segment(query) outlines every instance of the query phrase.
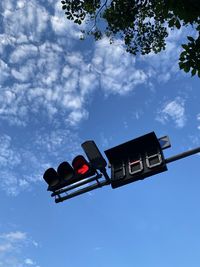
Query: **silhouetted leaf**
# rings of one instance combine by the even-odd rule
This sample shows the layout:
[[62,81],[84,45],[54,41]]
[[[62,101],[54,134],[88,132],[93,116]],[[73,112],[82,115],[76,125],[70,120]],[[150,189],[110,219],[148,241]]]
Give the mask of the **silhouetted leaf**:
[[195,69],[193,69],[191,73],[192,76],[196,75],[197,70]]
[[185,63],[181,62],[179,62],[179,65],[180,69],[184,69]]
[[194,42],[194,38],[190,36],[187,36],[187,39],[192,42]]
[[177,19],[175,24],[177,28],[178,29],[182,28],[181,27],[180,21]]
[[188,45],[184,44],[180,45],[186,50],[188,50],[189,49]]
[[174,18],[170,20],[168,24],[170,28],[171,27],[174,27],[175,23],[175,19]]
[[190,71],[190,64],[189,63],[185,64],[184,69],[184,70],[186,73]]

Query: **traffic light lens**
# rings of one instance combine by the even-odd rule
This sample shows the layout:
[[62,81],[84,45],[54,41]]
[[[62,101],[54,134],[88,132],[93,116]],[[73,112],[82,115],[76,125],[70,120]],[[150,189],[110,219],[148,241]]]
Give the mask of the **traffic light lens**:
[[43,177],[46,182],[50,187],[53,186],[57,185],[58,184],[60,180],[58,175],[56,171],[54,170],[56,169],[50,168],[46,170],[43,176]]
[[74,169],[76,174],[83,175],[87,174],[90,170],[90,166],[86,159],[81,155],[79,155],[75,157],[72,163],[72,165]]
[[80,174],[86,174],[88,172],[89,168],[89,166],[85,164],[83,166],[82,164],[82,168],[81,166],[78,170],[77,168],[77,173]]
[[58,165],[57,172],[60,178],[66,180],[71,180],[74,176],[74,171],[70,164],[67,162],[62,162],[59,166]]

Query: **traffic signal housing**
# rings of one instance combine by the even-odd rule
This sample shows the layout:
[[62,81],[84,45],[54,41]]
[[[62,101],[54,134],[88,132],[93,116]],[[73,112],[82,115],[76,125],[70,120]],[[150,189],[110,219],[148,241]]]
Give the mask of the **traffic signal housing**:
[[81,155],[79,155],[74,158],[72,162],[72,166],[67,162],[63,162],[58,166],[57,171],[55,169],[51,168],[47,169],[44,174],[43,177],[45,181],[46,181],[48,185],[48,189],[46,190],[54,192],[65,187],[73,184],[87,178],[95,175],[96,171],[86,159]]
[[152,132],[145,135],[132,140],[112,148],[105,151],[105,153],[111,165],[111,184],[112,188],[116,188],[123,185],[140,180],[167,170],[166,164],[160,143],[156,136],[154,132]]

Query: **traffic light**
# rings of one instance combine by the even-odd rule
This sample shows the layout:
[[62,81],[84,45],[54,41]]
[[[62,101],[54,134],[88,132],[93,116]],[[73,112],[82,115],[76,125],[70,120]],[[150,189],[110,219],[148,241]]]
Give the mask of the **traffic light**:
[[47,182],[48,186],[48,191],[50,191],[54,192],[67,186],[71,185],[84,179],[92,176],[96,174],[96,171],[86,159],[81,155],[79,155],[74,158],[72,162],[72,166],[67,162],[63,162],[58,166],[57,171],[55,169],[51,168],[47,169],[44,174],[43,177],[46,182]]
[[107,163],[94,141],[90,140],[83,143],[82,147],[89,161],[88,161],[81,155],[76,156],[73,160],[71,165],[67,162],[63,162],[58,166],[57,170],[50,168],[46,170],[43,176],[44,179],[48,185],[48,191],[52,191],[51,196],[55,198],[55,202],[58,203],[74,197],[111,184],[112,188],[116,188],[148,177],[168,170],[166,164],[200,152],[200,147],[187,151],[169,158],[165,159],[163,154],[163,150],[171,146],[170,141],[168,136],[164,136],[158,139],[153,131],[152,132],[104,151],[109,161],[111,169],[111,179],[106,170]]
[[156,136],[154,132],[150,133],[132,140],[112,148],[105,151],[105,153],[111,165],[111,184],[112,188],[116,188],[123,185],[139,180],[141,180],[145,178],[153,175],[167,170],[165,161],[160,143]]

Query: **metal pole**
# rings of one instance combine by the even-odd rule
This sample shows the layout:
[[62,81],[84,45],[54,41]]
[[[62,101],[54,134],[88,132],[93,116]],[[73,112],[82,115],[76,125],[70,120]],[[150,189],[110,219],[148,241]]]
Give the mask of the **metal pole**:
[[74,184],[70,185],[63,189],[58,190],[52,193],[51,196],[53,197],[57,195],[61,194],[76,188],[78,187],[94,181],[96,181],[102,177],[102,174],[99,174],[95,176],[84,180],[78,182]]
[[103,187],[104,186],[108,184],[108,182],[106,181],[102,181],[104,182],[99,182],[99,184],[95,184],[82,189],[76,191],[71,193],[70,194],[63,197],[59,197],[55,199],[56,204],[57,203],[62,202],[66,200],[82,194],[93,190],[97,188]]
[[166,159],[165,160],[166,163],[170,163],[177,160],[184,158],[189,156],[200,152],[200,147],[190,150],[187,151],[176,155]]

